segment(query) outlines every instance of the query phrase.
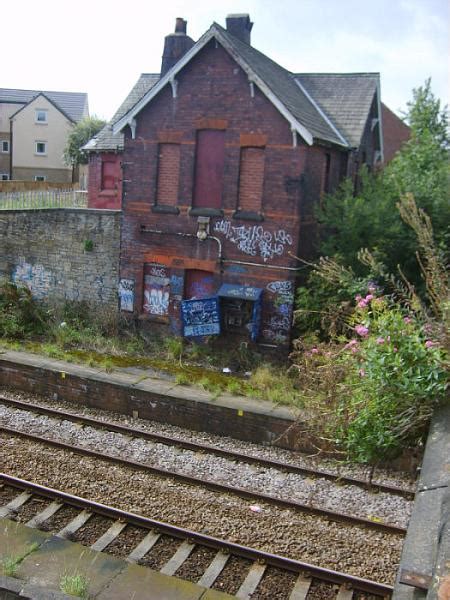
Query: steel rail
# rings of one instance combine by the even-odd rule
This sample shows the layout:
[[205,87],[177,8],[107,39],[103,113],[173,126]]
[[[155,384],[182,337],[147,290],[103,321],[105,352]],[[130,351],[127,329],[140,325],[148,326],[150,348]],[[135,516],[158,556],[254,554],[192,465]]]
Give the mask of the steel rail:
[[180,539],[187,539],[210,548],[225,551],[237,556],[263,562],[270,566],[297,573],[303,573],[320,580],[340,585],[344,584],[356,590],[384,597],[390,597],[394,591],[392,586],[321,567],[311,564],[262,551],[173,525],[82,498],[77,496],[14,477],[4,473],[0,473],[0,481],[9,486],[30,491],[35,494],[52,499],[59,500],[65,503],[100,515],[118,520],[147,529],[153,529]]
[[222,457],[245,462],[279,470],[286,472],[335,481],[340,484],[353,485],[372,491],[394,494],[410,499],[414,498],[415,492],[404,488],[378,482],[373,482],[347,476],[337,475],[333,473],[285,463],[271,459],[263,458],[248,454],[220,448],[207,444],[202,444],[147,431],[142,429],[125,426],[67,411],[45,407],[32,403],[18,401],[0,396],[0,403],[20,409],[34,412],[44,415],[60,418],[90,426],[105,429],[125,435],[143,439],[198,452],[208,452]]
[[25,438],[35,442],[52,446],[100,460],[104,460],[130,468],[147,471],[158,476],[165,478],[169,477],[193,485],[199,485],[218,492],[234,494],[242,498],[269,503],[281,507],[296,510],[335,521],[378,530],[388,534],[397,534],[406,535],[406,528],[325,509],[308,505],[297,501],[287,500],[270,495],[251,491],[247,489],[219,483],[161,468],[124,458],[55,440],[1,425],[0,432]]

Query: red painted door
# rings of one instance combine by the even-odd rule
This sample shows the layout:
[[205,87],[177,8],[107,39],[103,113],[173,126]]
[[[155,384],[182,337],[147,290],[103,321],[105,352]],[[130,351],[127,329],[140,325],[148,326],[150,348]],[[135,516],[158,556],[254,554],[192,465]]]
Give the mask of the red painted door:
[[194,186],[193,207],[221,208],[222,204],[223,172],[225,153],[225,131],[221,130],[201,130],[197,132],[196,157]]

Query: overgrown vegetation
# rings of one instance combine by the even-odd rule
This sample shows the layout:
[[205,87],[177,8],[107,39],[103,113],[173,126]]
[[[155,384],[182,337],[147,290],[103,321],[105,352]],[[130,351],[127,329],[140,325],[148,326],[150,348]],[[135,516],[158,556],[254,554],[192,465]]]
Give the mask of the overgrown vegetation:
[[[449,167],[448,158],[449,140],[447,115],[433,95],[428,80],[424,86],[414,91],[414,99],[409,105],[408,117],[411,128],[411,139],[381,173],[363,173],[361,192],[355,197],[350,183],[346,182],[335,195],[327,197],[319,216],[328,228],[322,247],[323,253],[333,257],[322,257],[312,269],[307,286],[297,291],[297,317],[300,339],[296,341],[291,359],[309,406],[314,409],[316,417],[312,428],[320,448],[339,448],[343,455],[362,462],[371,462],[396,455],[405,447],[414,447],[422,441],[435,406],[444,399],[447,383],[445,368],[448,364],[450,297],[447,270],[450,211],[448,199]],[[435,236],[431,222],[436,222]]]

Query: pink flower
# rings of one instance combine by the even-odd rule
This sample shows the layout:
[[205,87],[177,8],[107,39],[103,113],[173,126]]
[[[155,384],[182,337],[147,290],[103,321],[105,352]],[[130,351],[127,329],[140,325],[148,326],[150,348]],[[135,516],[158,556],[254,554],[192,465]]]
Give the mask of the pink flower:
[[410,317],[406,316],[403,319],[403,321],[407,324],[411,323],[412,321],[412,319]]
[[389,342],[391,341],[391,337],[389,334],[386,339],[387,339],[388,343]]
[[355,297],[355,299],[358,303],[362,298],[363,297],[359,294],[358,293]]
[[359,347],[358,346],[354,346],[351,348],[351,352],[354,354],[355,354],[359,351]]
[[376,343],[379,344],[383,344],[385,341],[386,340],[382,337],[378,337],[376,340]]
[[398,348],[394,346],[393,348],[393,352],[395,353],[398,352]]
[[362,337],[366,337],[368,334],[369,330],[366,326],[359,324],[361,325],[357,325],[355,328],[356,333]]
[[371,294],[369,294],[365,297],[365,301],[368,303],[375,297]]
[[365,308],[367,305],[367,303],[365,299],[363,299],[359,301],[357,305],[358,308]]
[[352,339],[345,345],[345,349],[351,348],[358,344],[358,341],[356,339]]
[[427,348],[431,348],[437,345],[436,344],[436,343],[431,340],[427,340],[425,343],[425,347]]
[[311,353],[314,354],[318,354],[319,352],[319,350],[318,349],[314,347],[314,348],[311,349]]
[[366,375],[365,370],[361,368],[359,371],[359,375],[362,377],[364,377]]

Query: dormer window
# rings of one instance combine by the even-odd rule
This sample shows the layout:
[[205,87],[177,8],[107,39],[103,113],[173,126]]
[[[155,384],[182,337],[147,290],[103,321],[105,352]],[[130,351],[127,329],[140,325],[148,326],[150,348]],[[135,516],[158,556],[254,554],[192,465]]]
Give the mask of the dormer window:
[[46,124],[48,123],[47,114],[47,110],[40,109],[36,109],[35,112],[35,122],[41,124]]

